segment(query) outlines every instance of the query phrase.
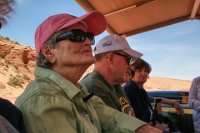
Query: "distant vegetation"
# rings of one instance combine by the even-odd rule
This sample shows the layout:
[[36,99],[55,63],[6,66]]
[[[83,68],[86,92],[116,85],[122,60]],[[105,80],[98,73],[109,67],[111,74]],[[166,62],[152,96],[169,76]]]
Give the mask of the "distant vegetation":
[[8,84],[14,87],[17,86],[23,87],[22,84],[24,84],[24,78],[23,77],[19,75],[13,76],[11,75],[9,78]]

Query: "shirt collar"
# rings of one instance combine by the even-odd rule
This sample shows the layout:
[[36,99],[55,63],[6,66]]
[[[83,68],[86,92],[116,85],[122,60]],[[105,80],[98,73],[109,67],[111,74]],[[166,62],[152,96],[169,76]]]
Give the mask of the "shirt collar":
[[67,96],[71,99],[76,95],[79,93],[80,93],[81,89],[84,89],[84,87],[82,87],[82,86],[78,84],[79,87],[75,86],[73,83],[66,79],[62,76],[57,73],[56,72],[49,69],[44,68],[37,66],[36,65],[35,73],[35,77],[36,79],[43,78],[47,78],[51,80],[63,90]]

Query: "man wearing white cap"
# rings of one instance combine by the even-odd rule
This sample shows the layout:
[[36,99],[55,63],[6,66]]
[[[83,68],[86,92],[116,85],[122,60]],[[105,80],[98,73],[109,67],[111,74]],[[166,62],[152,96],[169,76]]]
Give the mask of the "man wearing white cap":
[[60,14],[52,16],[47,19],[37,28],[35,36],[35,45],[38,56],[35,72],[35,79],[27,87],[21,96],[16,99],[16,104],[22,112],[24,116],[25,126],[28,133],[100,133],[105,132],[109,133],[114,132],[123,133],[130,132],[143,133],[145,130],[149,132],[149,128],[154,132],[159,130],[154,129],[145,123],[135,118],[134,119],[124,114],[105,105],[99,97],[89,95],[86,88],[78,83],[78,81],[87,68],[94,62],[91,45],[94,45],[94,36],[103,32],[106,27],[106,22],[104,17],[100,12],[95,11],[80,17],[76,17],[69,14]]
[[131,60],[135,60],[140,57],[142,56],[142,54],[130,48],[127,41],[123,37],[113,34],[114,35],[109,35],[100,40],[96,45],[94,49],[94,53],[96,61],[95,64],[94,71],[85,76],[81,81],[81,83],[85,85],[89,92],[94,94],[102,98],[103,101],[109,106],[120,111],[130,115],[134,115],[133,111],[124,93],[120,87],[115,87],[119,84],[123,83],[125,80],[125,76],[126,74],[129,70],[129,64]]

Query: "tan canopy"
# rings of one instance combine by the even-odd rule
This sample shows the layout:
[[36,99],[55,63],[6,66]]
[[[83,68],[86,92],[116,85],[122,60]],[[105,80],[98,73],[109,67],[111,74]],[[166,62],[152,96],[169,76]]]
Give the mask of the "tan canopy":
[[113,33],[118,34],[124,36],[128,36],[136,34],[161,27],[165,26],[179,22],[192,19],[200,19],[200,0],[76,0],[83,8],[84,9],[88,12],[95,10],[97,10],[103,13],[106,18],[108,25],[106,30],[110,33],[112,34]]

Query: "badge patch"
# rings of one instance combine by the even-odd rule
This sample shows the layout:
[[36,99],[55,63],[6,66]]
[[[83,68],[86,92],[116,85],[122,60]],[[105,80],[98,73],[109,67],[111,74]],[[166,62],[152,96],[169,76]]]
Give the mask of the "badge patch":
[[106,46],[112,45],[111,41],[109,42],[107,42],[103,44],[103,47]]

